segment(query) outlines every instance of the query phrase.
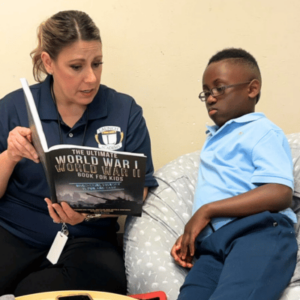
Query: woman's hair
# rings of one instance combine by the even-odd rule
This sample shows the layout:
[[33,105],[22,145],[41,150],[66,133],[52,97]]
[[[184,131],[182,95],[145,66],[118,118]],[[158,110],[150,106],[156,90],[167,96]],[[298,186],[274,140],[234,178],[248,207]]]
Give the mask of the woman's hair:
[[30,53],[33,63],[33,75],[36,81],[40,82],[43,81],[42,77],[42,73],[47,74],[47,72],[42,61],[41,56],[43,51],[47,52],[52,59],[55,60],[64,47],[68,46],[75,42],[80,40],[87,41],[98,41],[101,43],[100,31],[89,16],[85,12],[71,10],[69,11],[63,11],[59,12],[48,19],[39,26],[37,31],[38,43],[37,47]]

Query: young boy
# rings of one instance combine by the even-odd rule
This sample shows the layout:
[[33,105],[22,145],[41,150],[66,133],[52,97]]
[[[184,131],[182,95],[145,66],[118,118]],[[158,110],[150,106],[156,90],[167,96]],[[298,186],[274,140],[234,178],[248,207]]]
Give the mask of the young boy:
[[[210,117],[216,125],[207,127],[207,139],[201,152],[199,172],[192,217],[185,227],[183,235],[179,237],[170,253],[180,266],[191,268],[180,291],[179,299],[256,300],[267,300],[278,299],[290,280],[296,264],[297,246],[293,225],[296,221],[296,216],[289,207],[292,199],[293,181],[293,168],[289,146],[283,131],[267,119],[263,113],[255,113],[255,106],[260,97],[261,79],[260,70],[254,57],[243,49],[224,49],[211,58],[203,76],[203,92],[198,96],[205,103]],[[193,266],[192,262],[194,256],[198,258]]]

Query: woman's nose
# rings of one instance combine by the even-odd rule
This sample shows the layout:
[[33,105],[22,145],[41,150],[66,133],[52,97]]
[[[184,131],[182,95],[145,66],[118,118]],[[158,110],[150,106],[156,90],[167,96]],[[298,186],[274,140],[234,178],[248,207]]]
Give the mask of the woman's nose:
[[94,82],[98,79],[97,78],[95,74],[93,69],[91,68],[89,68],[85,77],[85,81],[88,82]]

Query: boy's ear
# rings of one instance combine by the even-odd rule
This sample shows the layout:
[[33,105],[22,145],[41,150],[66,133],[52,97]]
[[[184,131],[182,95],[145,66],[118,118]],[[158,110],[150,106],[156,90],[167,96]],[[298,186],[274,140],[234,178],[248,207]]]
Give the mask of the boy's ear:
[[41,59],[46,70],[48,74],[53,74],[53,61],[48,53],[43,51],[41,54]]
[[261,83],[258,81],[260,80],[254,79],[251,83],[248,88],[248,97],[252,99],[256,98],[257,96],[260,92],[261,87]]

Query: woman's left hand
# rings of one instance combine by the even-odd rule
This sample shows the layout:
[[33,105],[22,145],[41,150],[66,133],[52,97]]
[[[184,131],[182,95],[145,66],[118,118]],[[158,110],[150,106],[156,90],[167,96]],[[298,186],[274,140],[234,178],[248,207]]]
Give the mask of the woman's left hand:
[[56,203],[52,203],[52,202],[49,198],[45,198],[45,200],[47,204],[50,217],[52,218],[54,223],[64,223],[72,225],[75,225],[80,223],[84,221],[87,214],[77,212],[70,207],[66,202],[61,202],[60,204]]
[[[77,212],[73,209],[65,202],[61,202],[60,204],[56,203],[52,203],[52,202],[49,198],[45,198],[45,201],[47,204],[50,217],[52,218],[54,223],[64,223],[72,225],[76,225],[84,221],[86,217],[89,214],[83,213],[81,213]],[[106,215],[102,214],[101,218],[112,218],[119,217],[119,215]],[[146,197],[148,193],[148,187],[145,187],[144,190],[143,199],[145,200]]]

